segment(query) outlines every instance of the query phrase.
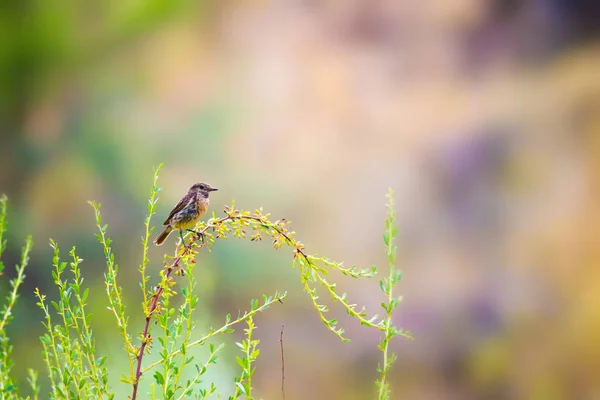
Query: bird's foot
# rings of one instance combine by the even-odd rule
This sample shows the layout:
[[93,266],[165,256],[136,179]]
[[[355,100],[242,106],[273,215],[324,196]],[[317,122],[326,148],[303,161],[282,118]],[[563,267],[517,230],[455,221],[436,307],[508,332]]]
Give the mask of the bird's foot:
[[205,236],[204,233],[189,229],[187,230],[190,232],[195,233],[198,239],[204,244],[205,239],[204,236]]

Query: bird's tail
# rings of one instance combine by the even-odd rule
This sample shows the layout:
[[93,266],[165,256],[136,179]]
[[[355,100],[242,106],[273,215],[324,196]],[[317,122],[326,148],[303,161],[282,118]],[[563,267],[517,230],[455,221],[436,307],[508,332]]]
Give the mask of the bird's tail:
[[154,244],[158,246],[163,244],[163,243],[167,238],[172,231],[174,229],[170,226],[167,226],[162,233],[160,233],[158,237],[154,240]]

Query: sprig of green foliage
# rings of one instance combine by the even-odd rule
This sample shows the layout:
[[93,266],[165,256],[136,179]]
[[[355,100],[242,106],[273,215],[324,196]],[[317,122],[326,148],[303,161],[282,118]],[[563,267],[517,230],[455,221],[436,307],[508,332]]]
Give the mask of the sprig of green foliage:
[[[95,344],[91,327],[91,315],[85,312],[89,292],[89,288],[83,289],[83,277],[81,276],[80,265],[83,260],[77,256],[74,246],[70,252],[71,262],[61,261],[59,247],[56,242],[50,239],[50,245],[53,249],[53,269],[52,274],[55,286],[59,289],[59,299],[50,303],[60,318],[58,323],[54,322],[45,296],[37,288],[34,293],[38,299],[37,305],[44,312],[46,333],[40,338],[43,346],[43,357],[49,372],[49,376],[52,386],[51,399],[75,398],[82,399],[94,398],[103,399],[111,399],[115,396],[108,385],[108,374],[105,362],[106,356],[96,358],[95,351]],[[65,278],[63,274],[69,265],[72,279]]]
[[[250,236],[251,241],[258,241],[265,237],[270,237],[274,248],[279,249],[285,245],[293,249],[294,258],[293,265],[299,266],[302,284],[321,320],[327,328],[344,341],[350,341],[344,335],[344,328],[339,326],[336,318],[328,319],[325,315],[329,310],[327,306],[320,304],[315,285],[322,287],[327,291],[333,300],[340,303],[348,315],[358,320],[362,325],[382,331],[386,331],[386,321],[375,315],[370,317],[364,307],[357,309],[357,305],[348,301],[346,293],[339,294],[336,290],[336,285],[324,277],[332,271],[336,271],[356,279],[373,277],[377,271],[376,267],[358,270],[354,267],[344,268],[342,263],[335,262],[323,257],[307,254],[303,244],[294,238],[295,232],[289,229],[290,222],[283,219],[273,222],[269,220],[270,214],[263,214],[262,209],[255,210],[254,212],[237,210],[233,201],[231,206],[225,208],[225,217],[219,218],[212,218],[205,223],[200,223],[201,231],[208,239],[207,243],[199,244],[194,240],[187,245],[201,247],[214,245],[215,239],[226,239],[230,235],[237,238],[243,238],[248,235],[248,231],[253,232]],[[411,337],[400,328],[397,333],[402,336]]]
[[392,189],[390,188],[387,195],[388,201],[388,217],[385,222],[385,230],[383,235],[389,267],[388,276],[383,278],[380,282],[380,287],[388,299],[380,304],[386,314],[380,325],[383,329],[384,335],[378,347],[383,354],[383,364],[378,368],[379,378],[376,382],[379,400],[388,400],[390,391],[387,379],[387,375],[392,365],[397,358],[396,353],[389,353],[389,346],[391,339],[395,336],[400,335],[411,338],[410,333],[401,331],[393,325],[392,318],[392,313],[402,300],[402,296],[394,297],[393,292],[393,287],[399,283],[401,279],[401,271],[395,269],[395,263],[397,248],[395,243],[398,230],[395,221],[395,208],[393,193]]
[[208,389],[195,387],[202,383],[201,377],[207,372],[207,367],[212,364],[216,364],[217,360],[216,353],[220,351],[224,348],[223,342],[216,347],[211,342],[209,345],[209,356],[205,363],[201,366],[195,365],[197,373],[192,380],[187,380],[186,384],[177,399],[178,400],[191,396],[195,391],[197,392],[196,399],[204,399],[216,392],[217,388],[212,381]]
[[[13,315],[12,311],[18,298],[18,289],[24,281],[26,277],[24,272],[29,260],[29,254],[33,245],[32,237],[28,236],[26,240],[25,245],[22,249],[20,264],[15,267],[17,276],[9,281],[10,287],[9,293],[6,297],[6,302],[3,306],[0,312],[0,398],[10,400],[19,398],[19,389],[16,383],[11,376],[11,371],[13,363],[11,356],[13,346],[9,343],[9,339],[6,332],[6,328],[13,319]],[[1,258],[6,246],[7,242],[4,238],[7,224],[6,218],[7,212],[7,198],[4,194],[0,199],[0,276],[4,268]]]
[[[134,376],[134,364],[136,357],[136,348],[133,344],[132,338],[128,331],[128,326],[129,318],[125,315],[126,308],[124,304],[122,293],[122,289],[117,282],[117,278],[119,267],[115,261],[115,257],[111,247],[112,241],[107,235],[107,231],[108,225],[102,223],[101,204],[91,201],[89,203],[94,209],[96,224],[100,232],[95,236],[101,244],[103,248],[107,267],[107,271],[104,275],[105,285],[105,291],[107,295],[109,304],[108,308],[113,314],[121,335],[124,344],[124,348],[128,357],[129,375],[130,377]],[[132,381],[123,375],[122,381],[129,383]]]
[[146,217],[144,221],[145,232],[141,239],[143,248],[142,261],[139,268],[141,276],[141,288],[143,296],[143,303],[144,315],[148,317],[150,306],[147,285],[148,280],[149,281],[150,277],[146,275],[146,268],[149,262],[148,253],[150,238],[154,228],[151,224],[152,217],[155,213],[158,202],[157,193],[161,190],[158,186],[158,177],[163,165],[162,163],[154,169],[154,174],[153,183],[149,197]]
[[[194,272],[195,263],[186,264],[185,272],[188,279],[188,286],[181,289],[181,294],[184,299],[183,303],[179,308],[179,316],[175,319],[173,328],[180,337],[183,330],[183,338],[179,347],[182,351],[178,368],[176,367],[173,368],[175,373],[174,380],[175,387],[180,387],[180,383],[184,369],[188,365],[194,361],[194,355],[188,357],[188,352],[189,344],[195,324],[192,318],[199,301],[198,295],[194,294],[194,290],[196,286],[196,282]],[[187,382],[182,395],[185,394],[187,388],[191,389],[194,384],[191,382]],[[211,349],[211,357],[216,353]],[[201,368],[195,365],[199,372]],[[170,352],[174,347],[172,345]],[[168,359],[163,361],[165,363]]]
[[32,395],[31,400],[37,400],[39,399],[40,387],[38,383],[38,372],[30,368],[28,368],[28,376],[27,380],[31,389],[32,393]]
[[256,369],[253,365],[260,354],[258,347],[260,341],[257,339],[253,339],[253,332],[256,328],[252,316],[246,320],[248,327],[244,330],[246,339],[241,342],[236,342],[236,344],[242,351],[243,355],[235,357],[242,370],[240,376],[235,378],[235,390],[234,395],[229,397],[229,400],[237,400],[240,396],[244,395],[247,400],[253,400],[252,391],[252,377]]

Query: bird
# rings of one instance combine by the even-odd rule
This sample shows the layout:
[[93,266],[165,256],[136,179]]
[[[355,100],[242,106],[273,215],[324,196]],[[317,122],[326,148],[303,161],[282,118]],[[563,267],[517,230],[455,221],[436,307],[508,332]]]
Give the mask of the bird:
[[154,244],[158,246],[163,244],[172,231],[177,229],[184,244],[183,237],[183,230],[195,233],[203,239],[203,234],[197,232],[192,229],[198,223],[208,210],[209,202],[209,192],[219,190],[204,182],[192,185],[187,193],[176,205],[171,211],[162,225],[167,227],[154,239]]

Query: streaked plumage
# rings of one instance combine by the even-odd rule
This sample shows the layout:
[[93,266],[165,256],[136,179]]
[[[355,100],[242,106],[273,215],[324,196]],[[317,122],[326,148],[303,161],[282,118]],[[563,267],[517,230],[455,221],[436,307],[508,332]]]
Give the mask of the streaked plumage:
[[176,229],[180,231],[180,237],[183,230],[192,230],[205,214],[207,212],[209,204],[209,192],[219,190],[206,183],[197,183],[190,188],[187,193],[177,204],[171,211],[169,215],[163,223],[166,227],[163,231],[153,242],[157,245],[161,245],[167,238],[172,231]]

